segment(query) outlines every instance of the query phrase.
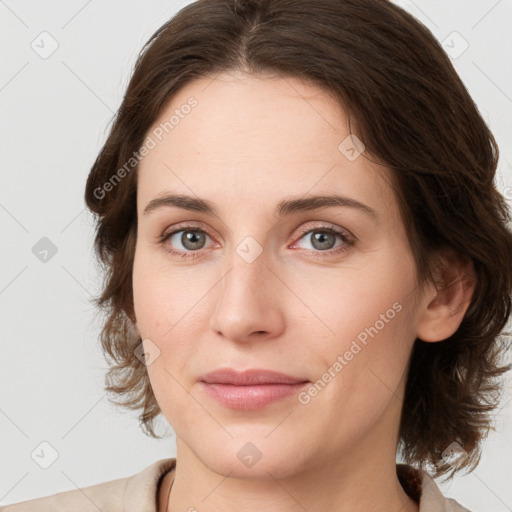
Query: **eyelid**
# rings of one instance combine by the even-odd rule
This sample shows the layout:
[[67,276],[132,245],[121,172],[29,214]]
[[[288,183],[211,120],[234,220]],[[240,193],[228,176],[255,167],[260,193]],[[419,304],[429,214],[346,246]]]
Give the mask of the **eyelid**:
[[326,259],[340,256],[354,246],[357,240],[355,236],[347,230],[345,229],[329,223],[321,223],[321,225],[310,226],[312,225],[302,227],[300,235],[294,243],[290,247],[294,248],[299,241],[306,235],[313,232],[320,232],[329,233],[342,240],[342,244],[336,247],[324,251],[314,250],[305,250],[308,254],[315,258],[319,258]]
[[165,229],[163,233],[159,237],[161,240],[168,236],[177,232],[185,230],[196,231],[202,231],[212,238],[213,238],[210,230],[205,225],[198,221],[189,222],[185,221],[183,223],[179,223],[170,227]]
[[323,230],[329,232],[329,230],[345,237],[355,242],[357,239],[352,233],[345,228],[340,227],[334,224],[328,222],[316,221],[310,221],[319,223],[314,225],[307,224],[299,229],[299,235],[300,235],[299,239],[309,232],[317,230],[318,232]]

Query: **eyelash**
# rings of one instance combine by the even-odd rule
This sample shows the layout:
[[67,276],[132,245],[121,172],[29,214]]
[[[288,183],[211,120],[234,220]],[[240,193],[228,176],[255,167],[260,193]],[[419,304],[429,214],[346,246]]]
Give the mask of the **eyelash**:
[[[303,238],[306,234],[314,232],[329,233],[337,236],[343,241],[343,245],[339,246],[338,248],[324,251],[310,251],[314,257],[318,257],[322,258],[326,254],[330,256],[344,252],[354,245],[355,240],[345,232],[330,226],[325,225],[312,228],[304,228],[300,233],[299,240]],[[211,239],[212,237],[208,232],[196,225],[182,225],[172,231],[164,234],[160,237],[160,243],[164,248],[167,253],[177,256],[183,259],[196,259],[200,254],[202,249],[195,251],[190,251],[186,253],[172,249],[165,243],[175,234],[184,231],[192,231],[207,234]]]

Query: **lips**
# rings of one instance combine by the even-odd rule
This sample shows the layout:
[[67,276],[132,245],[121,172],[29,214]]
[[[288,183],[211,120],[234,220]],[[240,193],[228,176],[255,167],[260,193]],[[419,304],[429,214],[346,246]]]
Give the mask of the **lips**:
[[268,384],[297,384],[309,381],[303,378],[293,377],[282,373],[264,369],[250,369],[239,372],[233,369],[227,368],[221,368],[203,376],[199,380],[206,383],[229,384],[239,386],[246,386]]
[[254,410],[262,408],[296,394],[301,391],[303,387],[307,385],[309,381],[299,377],[294,377],[278,372],[262,369],[252,369],[239,372],[229,368],[223,368],[202,376],[199,381],[199,386],[207,396],[223,406],[231,409],[248,410]]

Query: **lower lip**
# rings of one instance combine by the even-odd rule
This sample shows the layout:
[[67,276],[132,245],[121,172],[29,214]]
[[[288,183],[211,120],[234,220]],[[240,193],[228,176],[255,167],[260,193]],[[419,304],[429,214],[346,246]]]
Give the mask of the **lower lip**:
[[277,401],[298,393],[309,382],[305,382],[294,384],[276,384],[254,385],[245,385],[241,386],[237,385],[200,382],[201,386],[208,395],[223,405],[230,408],[244,410],[254,410],[262,408],[271,404]]

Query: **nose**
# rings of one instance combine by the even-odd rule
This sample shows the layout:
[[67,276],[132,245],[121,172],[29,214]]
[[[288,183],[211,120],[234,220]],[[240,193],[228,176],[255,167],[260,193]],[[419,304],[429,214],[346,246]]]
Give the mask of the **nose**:
[[234,251],[227,270],[221,280],[212,291],[216,305],[210,321],[210,327],[216,335],[235,342],[245,342],[275,338],[283,332],[285,322],[283,308],[284,303],[281,297],[285,287],[268,265],[268,261],[264,252],[250,263]]

